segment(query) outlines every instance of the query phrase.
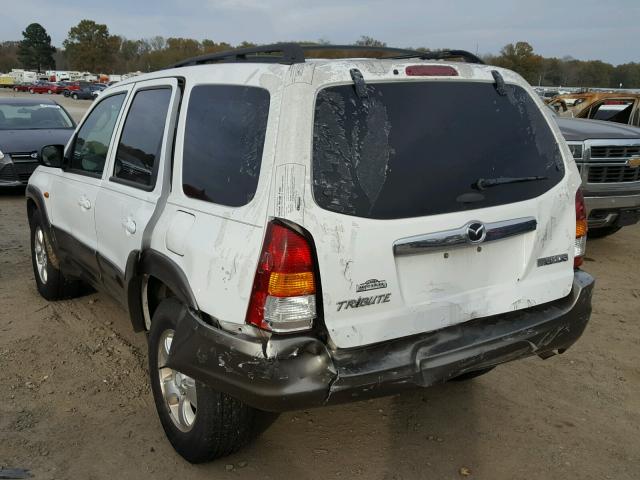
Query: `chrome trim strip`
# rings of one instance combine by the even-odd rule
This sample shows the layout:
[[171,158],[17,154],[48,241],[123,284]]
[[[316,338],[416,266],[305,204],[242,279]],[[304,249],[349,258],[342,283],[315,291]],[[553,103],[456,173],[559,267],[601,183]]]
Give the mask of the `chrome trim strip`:
[[495,241],[537,230],[537,220],[533,217],[523,217],[519,218],[485,224],[486,236],[482,243],[472,243],[467,236],[467,229],[470,224],[483,222],[471,221],[459,228],[404,238],[394,242],[393,251],[395,256],[401,256],[422,253],[427,253],[474,245],[482,245],[483,243]]

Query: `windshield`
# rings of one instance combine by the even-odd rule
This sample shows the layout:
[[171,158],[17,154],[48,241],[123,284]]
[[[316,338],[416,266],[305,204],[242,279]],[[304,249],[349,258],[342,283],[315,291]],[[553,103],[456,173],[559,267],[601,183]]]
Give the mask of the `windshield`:
[[40,129],[67,129],[74,128],[74,124],[66,112],[58,104],[40,104],[0,103],[0,130],[17,130]]
[[[313,154],[313,192],[315,201],[323,208],[345,214],[368,218],[387,219],[425,216],[481,208],[527,200],[542,194],[558,183],[564,175],[564,166],[558,144],[542,112],[526,91],[517,86],[506,85],[507,95],[499,95],[491,82],[427,82],[368,84],[366,98],[360,98],[352,85],[329,87],[320,91],[316,100]],[[478,180],[499,179],[494,188],[478,189]],[[504,179],[516,179],[529,176],[537,181],[504,182]]]

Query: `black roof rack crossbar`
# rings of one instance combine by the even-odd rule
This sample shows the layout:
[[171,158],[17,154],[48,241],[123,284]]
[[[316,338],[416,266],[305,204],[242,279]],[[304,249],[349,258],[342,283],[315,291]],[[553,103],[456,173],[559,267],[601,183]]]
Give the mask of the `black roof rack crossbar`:
[[394,58],[403,55],[409,55],[413,56],[418,55],[422,52],[416,50],[399,48],[356,45],[323,45],[320,44],[316,45],[302,45],[301,47],[303,51],[338,51],[342,50],[351,51],[374,52],[394,54],[375,58]]
[[417,56],[412,54],[406,55],[400,55],[394,58],[398,59],[419,58],[425,60],[449,60],[459,58],[463,59],[468,63],[485,64],[479,57],[472,53],[464,50],[452,50],[446,49],[444,50],[439,50],[420,52]]
[[281,43],[275,44],[244,48],[202,55],[181,61],[165,68],[174,68],[220,62],[228,62],[232,63],[241,62],[278,63],[290,65],[305,62],[305,52],[320,51],[337,51],[342,50],[351,51],[374,52],[390,54],[375,58],[388,59],[404,59],[417,58],[425,60],[443,60],[461,58],[467,62],[483,64],[482,60],[472,53],[462,50],[448,50],[424,51],[387,47],[379,47],[355,45],[302,45],[295,43]]
[[280,44],[275,44],[244,48],[202,55],[181,61],[166,68],[174,68],[220,62],[241,62],[245,61],[266,63],[270,62],[287,64],[304,63],[305,59],[304,53],[300,45],[295,43],[284,43]]

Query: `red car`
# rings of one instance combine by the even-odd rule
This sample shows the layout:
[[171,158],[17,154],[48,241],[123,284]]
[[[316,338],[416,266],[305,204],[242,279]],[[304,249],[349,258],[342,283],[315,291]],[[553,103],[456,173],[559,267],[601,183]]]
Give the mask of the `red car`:
[[30,87],[31,87],[34,85],[30,83],[21,83],[13,86],[13,90],[17,92],[28,92]]
[[51,84],[51,88],[52,87],[48,93],[59,94],[63,93],[63,92],[67,87],[66,83],[60,82],[54,82],[52,83]]
[[61,93],[57,91],[57,85],[52,83],[47,82],[43,82],[31,85],[28,90],[31,94],[40,93],[38,94],[47,93],[51,94],[54,93]]
[[65,82],[65,86],[62,92],[66,97],[70,96],[73,91],[77,91],[84,87],[88,85],[88,83],[86,82],[74,81],[76,82]]

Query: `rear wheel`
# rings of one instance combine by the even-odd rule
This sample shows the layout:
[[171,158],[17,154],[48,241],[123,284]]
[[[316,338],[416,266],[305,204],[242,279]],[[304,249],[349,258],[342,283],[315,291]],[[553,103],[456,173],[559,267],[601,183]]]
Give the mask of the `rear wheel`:
[[162,300],[153,315],[148,341],[149,369],[152,390],[159,417],[168,439],[176,451],[188,461],[192,463],[202,463],[234,453],[255,437],[260,422],[261,412],[224,393],[219,392],[199,381],[166,366],[182,304],[172,298]]
[[82,283],[78,280],[67,277],[56,267],[52,261],[53,252],[45,231],[40,212],[36,210],[32,214],[30,218],[32,262],[34,274],[38,291],[46,300],[56,300],[75,297],[82,293]]
[[588,238],[596,239],[605,237],[613,234],[619,231],[623,227],[615,226],[604,226],[606,227],[592,228],[588,229]]
[[72,97],[74,100],[78,100],[78,96],[75,92],[73,95],[72,93]]

